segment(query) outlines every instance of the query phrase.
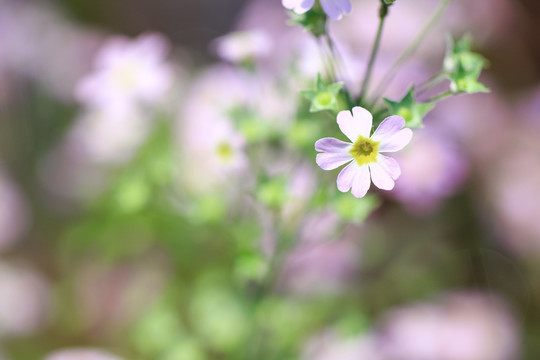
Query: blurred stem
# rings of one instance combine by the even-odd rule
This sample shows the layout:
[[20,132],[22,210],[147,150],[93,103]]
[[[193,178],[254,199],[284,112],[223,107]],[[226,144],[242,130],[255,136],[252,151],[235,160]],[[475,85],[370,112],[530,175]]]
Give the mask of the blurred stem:
[[[337,75],[340,78],[335,78],[334,81],[341,81],[345,82],[345,79],[348,78],[347,68],[346,68],[342,57],[333,40],[328,33],[325,37],[326,38],[327,44],[333,59],[339,72]],[[347,104],[347,108],[352,108],[353,104],[350,93],[344,85],[341,91],[343,93],[345,100]]]
[[433,76],[419,85],[416,90],[417,95],[419,95],[425,92],[435,85],[441,82],[445,78],[443,73],[442,72]]
[[408,47],[404,51],[385,75],[376,89],[373,102],[376,102],[394,78],[398,71],[415,53],[426,36],[442,15],[452,0],[442,0],[438,8],[424,27]]
[[438,101],[448,97],[454,94],[450,91],[445,91],[447,92],[442,93],[431,98],[423,102],[428,103],[430,103]]
[[379,24],[374,43],[371,53],[367,68],[365,73],[363,82],[362,84],[360,97],[357,103],[362,103],[366,97],[366,93],[369,86],[374,64],[379,50],[384,26],[385,20],[388,14],[388,10],[389,6],[381,2],[381,6],[379,12]]
[[326,80],[329,82],[334,82],[336,78],[336,71],[335,67],[334,62],[331,55],[326,51],[325,41],[325,37],[326,36],[322,35],[316,38],[320,54],[327,77]]
[[[274,251],[269,260],[268,270],[265,277],[262,281],[253,301],[255,312],[264,299],[273,293],[280,277],[282,267],[285,261],[287,252],[290,248],[295,237],[283,230],[279,223],[280,212],[276,211],[271,214],[276,232],[276,243]],[[264,359],[264,345],[266,337],[264,329],[261,329],[260,325],[257,321],[255,313],[253,319],[253,326],[251,346],[249,346],[246,352],[246,360],[259,359]]]

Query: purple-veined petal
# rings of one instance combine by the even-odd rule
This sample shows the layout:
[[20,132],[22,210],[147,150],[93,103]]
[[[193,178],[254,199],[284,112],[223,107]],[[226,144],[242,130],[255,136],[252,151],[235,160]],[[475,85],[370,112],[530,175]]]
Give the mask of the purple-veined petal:
[[319,153],[316,157],[316,163],[324,170],[332,170],[352,160],[353,159],[351,155],[347,153]]
[[377,162],[382,168],[382,169],[390,175],[392,179],[396,180],[401,174],[401,170],[399,165],[397,161],[393,158],[380,154],[378,154],[377,158]]
[[368,138],[371,130],[372,122],[372,115],[366,110],[360,107],[354,107],[351,114],[351,112],[347,110],[341,111],[337,116],[337,122],[341,130],[353,143],[357,140],[360,135],[364,137]]
[[373,134],[371,138],[372,140],[381,142],[397,133],[399,131],[405,126],[405,121],[402,117],[398,116],[391,116],[385,119],[384,119],[378,127]]
[[337,184],[338,190],[342,192],[346,192],[350,190],[356,175],[360,167],[354,162],[352,162],[344,168],[340,173],[337,178]]
[[334,138],[326,137],[328,138],[323,138],[319,140],[315,143],[315,150],[320,152],[335,153],[348,153],[352,145],[352,144]]
[[410,141],[412,137],[413,133],[411,129],[406,128],[399,131],[393,135],[387,138],[384,138],[381,142],[379,146],[379,152],[395,152],[400,150],[404,148]]
[[365,196],[369,189],[371,184],[370,177],[370,173],[368,165],[364,165],[357,168],[355,177],[352,185],[352,189],[351,193],[357,198],[361,198]]
[[371,175],[371,179],[375,186],[376,186],[380,189],[387,190],[392,190],[395,184],[394,181],[388,173],[377,163],[372,163],[368,164]]

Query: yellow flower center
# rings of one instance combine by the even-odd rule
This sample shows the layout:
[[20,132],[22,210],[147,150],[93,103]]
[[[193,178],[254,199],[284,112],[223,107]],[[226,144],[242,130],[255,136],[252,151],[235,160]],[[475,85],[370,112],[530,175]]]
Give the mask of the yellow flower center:
[[379,142],[377,142],[359,135],[359,137],[353,145],[349,153],[353,156],[359,166],[360,166],[374,162],[376,162],[378,153]]
[[225,143],[220,143],[217,148],[217,152],[218,156],[221,160],[226,162],[231,160],[234,154],[234,152],[232,148],[229,144]]
[[329,106],[332,102],[333,98],[331,94],[328,92],[322,92],[316,95],[316,103],[323,107],[325,107]]

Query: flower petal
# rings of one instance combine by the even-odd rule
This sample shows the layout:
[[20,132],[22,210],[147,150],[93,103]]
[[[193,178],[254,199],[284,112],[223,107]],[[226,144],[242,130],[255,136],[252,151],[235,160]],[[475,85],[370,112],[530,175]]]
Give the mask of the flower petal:
[[326,137],[328,138],[323,138],[319,140],[315,143],[315,150],[320,152],[337,153],[348,153],[352,145],[352,144],[334,138]]
[[324,170],[332,170],[352,160],[353,159],[351,155],[347,153],[319,153],[316,157],[316,163]]
[[396,180],[401,174],[401,170],[399,165],[397,161],[393,158],[385,156],[386,155],[379,154],[377,157],[377,162],[382,168],[382,169],[390,175],[392,179]]
[[346,192],[350,190],[356,175],[359,169],[358,165],[354,162],[352,162],[344,168],[340,173],[337,178],[337,184],[338,190],[342,192]]
[[393,135],[389,137],[382,140],[379,146],[379,152],[395,152],[400,150],[404,148],[410,141],[412,137],[413,133],[411,129],[406,128],[399,131]]
[[333,19],[338,20],[342,17],[342,13],[337,5],[334,1],[335,0],[320,0],[321,5],[324,11],[329,17]]
[[337,116],[337,122],[339,126],[341,131],[353,142],[357,140],[360,135],[364,137],[368,138],[371,130],[372,122],[372,115],[367,110],[360,107],[353,107],[352,112],[345,110],[340,112]]
[[378,163],[371,163],[368,165],[371,175],[371,180],[373,181],[374,185],[381,189],[385,190],[389,190],[393,189],[395,184],[394,181],[389,174],[385,171],[383,169]]
[[334,0],[336,4],[340,9],[342,13],[347,14],[348,14],[351,12],[352,8],[351,1],[349,0]]
[[398,116],[390,116],[382,121],[371,137],[372,140],[381,142],[385,139],[395,134],[405,126],[405,121],[402,117]]
[[302,14],[306,12],[312,8],[314,4],[314,0],[282,0],[282,5],[286,8],[292,10],[298,14]]
[[370,174],[369,170],[368,165],[364,165],[357,168],[355,177],[352,186],[352,194],[357,198],[361,198],[365,196],[369,189],[371,183],[370,178]]

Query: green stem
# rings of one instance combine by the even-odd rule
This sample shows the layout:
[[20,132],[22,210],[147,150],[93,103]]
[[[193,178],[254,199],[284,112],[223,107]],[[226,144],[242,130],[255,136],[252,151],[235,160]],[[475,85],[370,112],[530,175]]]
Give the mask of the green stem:
[[335,82],[336,75],[336,71],[332,57],[328,55],[325,46],[324,35],[320,35],[322,36],[317,37],[317,42],[320,53],[320,56],[324,66],[327,77],[328,78],[324,79],[330,82]]
[[425,101],[422,102],[426,103],[432,103],[441,100],[450,96],[454,94],[454,93],[450,91],[445,91],[447,92],[442,93],[431,98]]
[[437,22],[444,12],[452,0],[442,0],[437,9],[431,18],[409,46],[404,51],[385,75],[375,91],[375,102],[380,97],[386,88],[391,82],[397,73],[398,70],[413,56],[424,39],[431,29]]
[[440,81],[444,79],[444,75],[442,72],[435,75],[429,79],[417,86],[416,91],[417,95],[419,95],[425,92],[435,85],[439,83],[440,83]]
[[361,103],[366,97],[366,93],[368,89],[374,65],[380,46],[385,20],[388,14],[388,10],[389,6],[381,2],[381,7],[379,13],[379,24],[371,54],[362,85],[360,97],[357,103]]
[[[326,37],[328,47],[331,53],[339,71],[340,72],[339,77],[340,78],[335,80],[342,80],[345,84],[345,80],[350,77],[345,66],[342,55],[337,48],[332,38],[327,34]],[[347,108],[351,109],[354,105],[350,94],[348,90],[344,87],[341,91],[347,104]]]

